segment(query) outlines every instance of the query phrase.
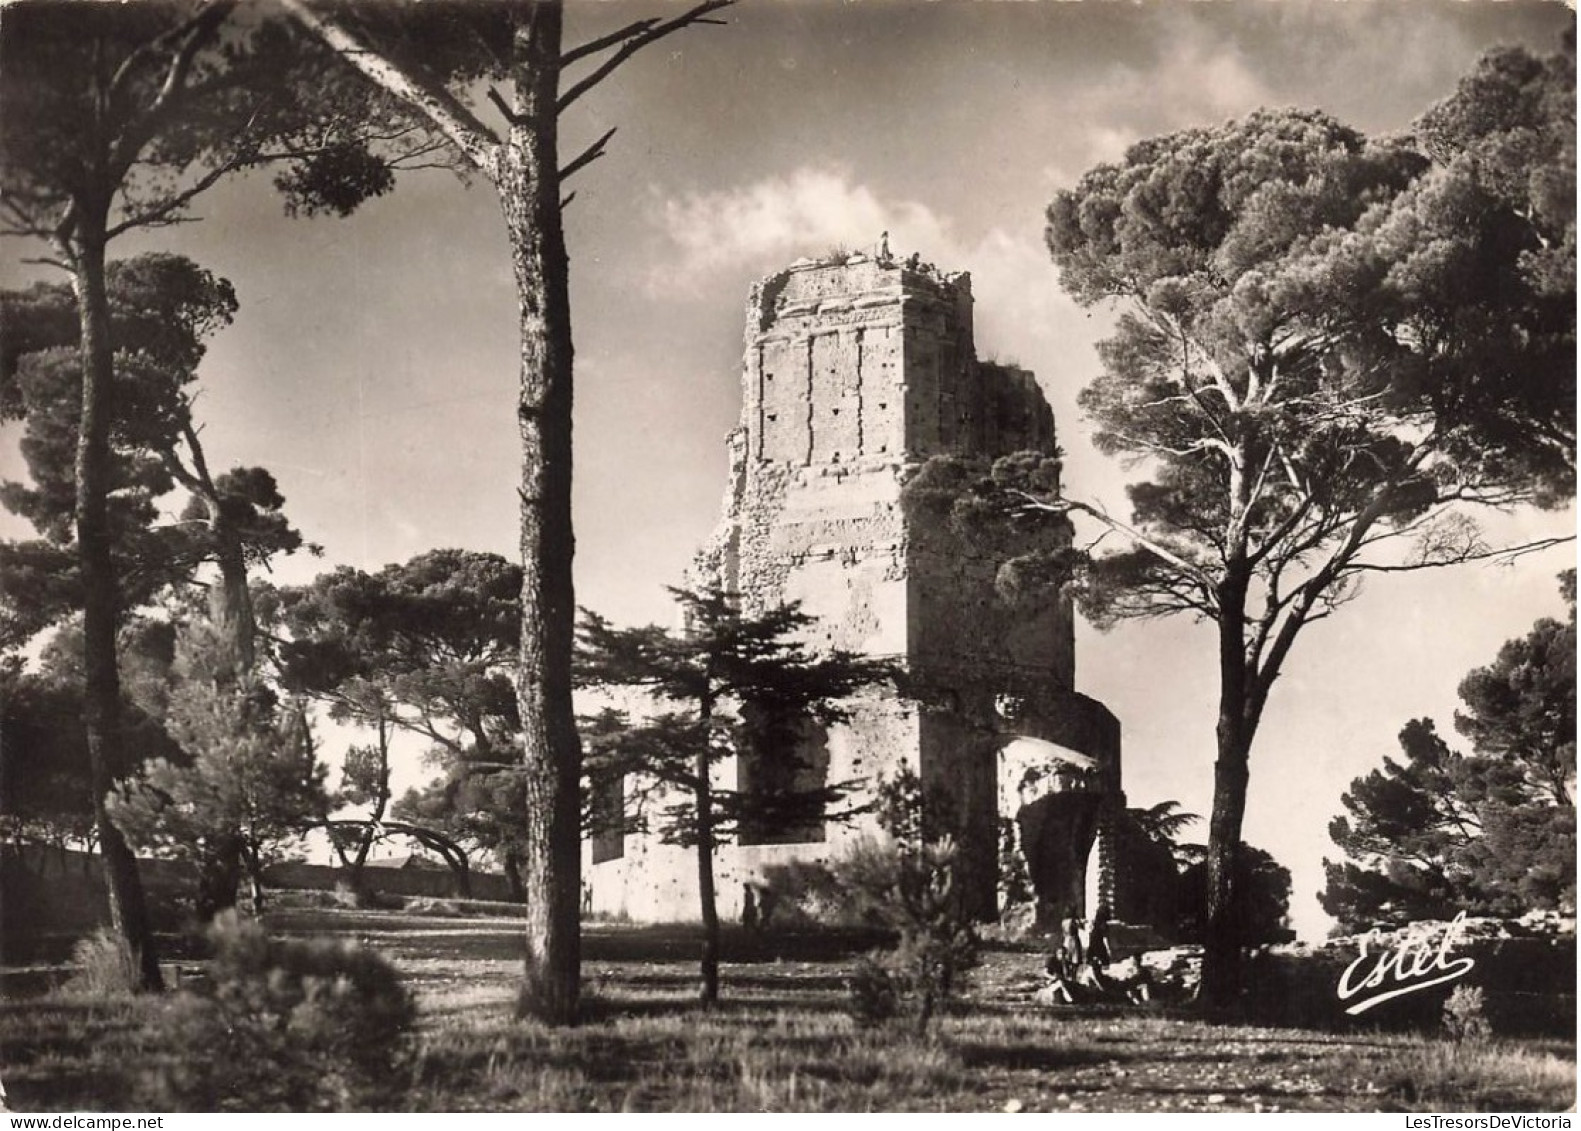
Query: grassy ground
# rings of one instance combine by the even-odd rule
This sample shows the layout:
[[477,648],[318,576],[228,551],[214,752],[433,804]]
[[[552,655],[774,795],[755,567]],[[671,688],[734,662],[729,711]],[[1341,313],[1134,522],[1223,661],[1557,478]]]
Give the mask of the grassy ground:
[[[391,1085],[386,1107],[478,1111],[607,1110],[768,1111],[812,1110],[1239,1111],[1561,1110],[1575,1105],[1574,1045],[1500,1042],[1460,1045],[1416,1038],[1216,1026],[1158,1010],[1045,1008],[1031,1004],[1041,958],[1032,952],[990,951],[966,1003],[919,1039],[903,1027],[859,1029],[844,1012],[843,977],[852,960],[874,941],[855,935],[782,934],[763,942],[732,935],[726,940],[722,1006],[706,1013],[694,1008],[696,939],[688,930],[589,925],[584,937],[589,1021],[573,1031],[553,1031],[511,1019],[520,948],[513,919],[313,909],[273,911],[269,926],[280,933],[361,939],[392,957],[421,1001],[421,1018],[407,1069]],[[11,1001],[0,1012],[0,1070],[14,1110],[124,1108],[125,1067],[139,1057],[141,1001],[91,1002],[53,994]]]

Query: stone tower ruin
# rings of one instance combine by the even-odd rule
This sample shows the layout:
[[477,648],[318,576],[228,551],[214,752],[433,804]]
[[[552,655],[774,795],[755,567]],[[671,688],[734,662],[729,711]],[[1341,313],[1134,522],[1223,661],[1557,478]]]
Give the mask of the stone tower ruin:
[[[741,424],[729,437],[730,469],[721,525],[699,559],[695,579],[736,591],[749,611],[793,599],[817,619],[814,643],[902,661],[912,697],[873,694],[855,704],[850,722],[810,737],[801,752],[806,782],[879,781],[905,764],[952,801],[978,914],[992,918],[1005,900],[1003,859],[1021,857],[1026,891],[1044,919],[1092,913],[1112,896],[1115,815],[1122,811],[1119,724],[1101,704],[1076,692],[1072,608],[1065,598],[1013,604],[995,590],[1000,559],[958,537],[945,519],[903,501],[902,487],[928,457],[946,454],[992,457],[1025,450],[1054,454],[1054,417],[1031,372],[976,358],[970,279],[910,260],[900,263],[883,254],[798,263],[754,286],[747,307]],[[692,853],[628,835],[593,843],[590,862],[592,907],[642,920],[696,918],[696,879]],[[773,865],[827,857],[873,829],[859,820],[778,830],[721,847],[716,858],[721,914],[732,914],[744,883],[761,881]],[[724,767],[737,788],[751,789],[754,766]]]

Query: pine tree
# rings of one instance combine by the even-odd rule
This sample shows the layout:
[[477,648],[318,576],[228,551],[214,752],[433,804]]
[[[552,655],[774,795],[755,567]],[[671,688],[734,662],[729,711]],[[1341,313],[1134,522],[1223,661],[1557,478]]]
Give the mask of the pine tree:
[[1428,718],[1410,721],[1399,735],[1404,760],[1385,758],[1383,767],[1353,781],[1342,799],[1346,812],[1330,822],[1330,836],[1348,859],[1324,863],[1327,880],[1320,902],[1344,930],[1357,931],[1429,918],[1451,919],[1457,912],[1511,916],[1535,909],[1572,908],[1575,896],[1575,622],[1574,571],[1561,578],[1570,613],[1567,623],[1544,617],[1525,637],[1505,643],[1493,665],[1470,672],[1459,688],[1468,711],[1456,715],[1457,727],[1474,743],[1471,754],[1453,751]]
[[[646,690],[657,710],[637,719],[612,708],[584,721],[588,779],[606,791],[630,777],[634,805],[651,802],[663,841],[696,849],[701,916],[704,928],[701,999],[710,1005],[719,998],[719,929],[713,865],[715,849],[745,828],[770,831],[843,816],[833,810],[856,787],[854,782],[810,784],[803,779],[803,750],[816,731],[848,718],[851,697],[893,676],[891,665],[840,650],[817,656],[801,641],[815,620],[791,602],[755,614],[744,612],[735,598],[720,589],[670,590],[682,607],[686,629],[676,634],[657,627],[618,629],[585,609],[579,631],[578,678],[582,686]],[[759,788],[731,789],[718,780],[716,769],[727,758],[749,759]]]
[[1560,543],[1557,537],[1503,549],[1488,545],[1473,516],[1475,507],[1552,506],[1575,492],[1574,258],[1546,253],[1574,243],[1573,196],[1540,171],[1574,147],[1574,51],[1570,42],[1563,54],[1541,60],[1521,51],[1497,53],[1420,123],[1420,138],[1372,141],[1320,111],[1259,111],[1240,121],[1139,141],[1120,161],[1096,166],[1050,204],[1046,237],[1065,290],[1081,304],[1120,307],[1116,333],[1099,347],[1104,372],[1080,395],[1100,450],[1128,460],[1147,475],[1129,488],[1133,516],[1128,524],[1089,504],[1021,491],[1022,505],[1063,518],[1080,512],[1130,544],[1080,568],[1085,612],[1098,623],[1183,614],[1213,623],[1219,687],[1202,998],[1214,1006],[1230,1005],[1239,992],[1237,877],[1252,753],[1273,689],[1307,626],[1340,610],[1368,575],[1452,565]]
[[194,862],[200,874],[200,892],[216,891],[227,874],[233,891],[237,877],[232,870],[238,860],[249,882],[255,910],[262,910],[263,870],[310,828],[324,821],[329,801],[324,784],[327,770],[318,760],[304,709],[279,705],[274,693],[249,672],[238,677],[232,667],[228,640],[213,627],[202,623],[190,629],[177,662],[178,682],[171,695],[164,725],[184,757],[155,759],[118,785],[106,803],[111,817],[133,847]]

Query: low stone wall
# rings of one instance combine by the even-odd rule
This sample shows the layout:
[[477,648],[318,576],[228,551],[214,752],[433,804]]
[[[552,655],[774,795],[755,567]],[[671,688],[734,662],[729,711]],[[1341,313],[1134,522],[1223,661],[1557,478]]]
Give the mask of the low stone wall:
[[[380,894],[441,898],[458,896],[456,877],[450,869],[387,868],[371,862],[364,870],[365,887]],[[267,886],[290,890],[332,890],[343,873],[340,868],[296,862],[276,864],[265,871]],[[512,902],[509,886],[504,876],[492,873],[472,872],[470,876],[471,898],[485,901]]]
[[[63,961],[76,941],[109,923],[108,903],[98,855],[29,846],[0,851],[0,963],[13,965]],[[190,868],[181,862],[157,859],[139,860],[139,870],[149,901],[156,931],[173,934],[181,930],[195,879]],[[371,864],[364,871],[365,887],[376,893],[407,897],[450,897],[456,894],[455,878],[448,868],[440,870],[379,867]],[[337,867],[286,862],[266,870],[266,890],[333,890],[342,873]],[[501,874],[472,873],[470,894],[474,899],[502,902],[510,901],[509,885]]]
[[[31,847],[0,852],[0,964],[13,965],[64,962],[77,941],[110,922],[101,862],[96,854]],[[140,862],[140,871],[155,931],[168,934],[179,929],[181,920],[181,897],[191,889],[189,871],[174,861],[150,860]]]

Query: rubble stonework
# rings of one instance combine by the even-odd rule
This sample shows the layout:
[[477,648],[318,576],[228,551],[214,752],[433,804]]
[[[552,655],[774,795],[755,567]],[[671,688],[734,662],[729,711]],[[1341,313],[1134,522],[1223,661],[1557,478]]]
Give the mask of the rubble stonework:
[[[736,591],[749,611],[796,599],[816,620],[814,645],[903,660],[914,697],[871,694],[857,704],[850,721],[817,738],[816,770],[827,782],[878,781],[906,764],[955,801],[977,909],[986,918],[999,912],[998,856],[1007,838],[1022,852],[1042,918],[1092,914],[1102,879],[1113,884],[1112,860],[1088,866],[1095,841],[1110,849],[1116,816],[1121,811],[1119,724],[1102,705],[1076,692],[1072,610],[1068,600],[1046,598],[1016,606],[995,592],[1000,559],[958,538],[944,518],[904,506],[901,488],[925,459],[942,454],[996,456],[1018,451],[1054,452],[1054,417],[1031,372],[975,357],[970,278],[919,264],[856,255],[832,262],[801,262],[755,285],[747,306],[741,425],[729,436],[730,469],[722,522],[698,560],[694,579]],[[630,836],[623,855],[590,868],[594,909],[643,920],[696,917],[693,853]],[[725,845],[717,853],[721,914],[771,865],[826,857],[874,829],[861,820],[823,825],[791,843]],[[746,784],[749,768],[725,766],[722,772]]]

